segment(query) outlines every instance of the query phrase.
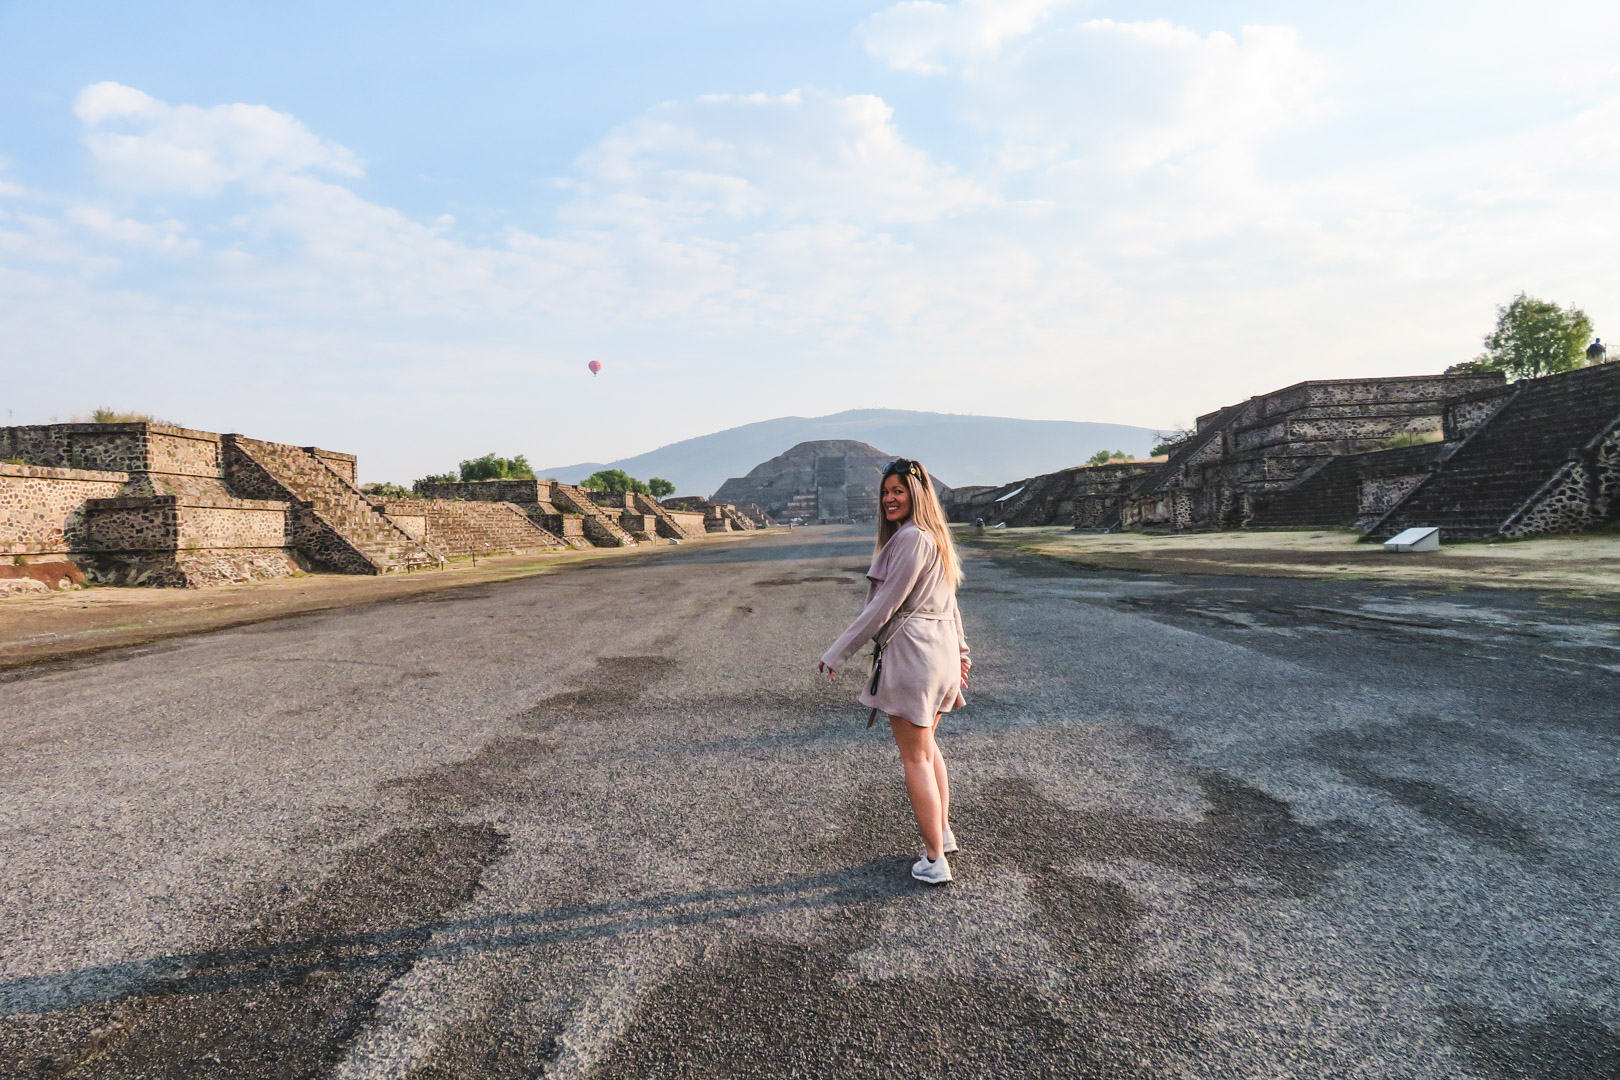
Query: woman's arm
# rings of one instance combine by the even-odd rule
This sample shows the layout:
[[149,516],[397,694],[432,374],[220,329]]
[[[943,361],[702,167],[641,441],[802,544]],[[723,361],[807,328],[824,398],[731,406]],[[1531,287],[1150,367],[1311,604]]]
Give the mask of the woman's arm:
[[960,654],[962,686],[966,689],[969,671],[972,665],[969,647],[965,639],[965,629],[954,590],[951,597],[951,606],[957,632]]
[[912,589],[925,566],[931,546],[917,529],[910,529],[896,534],[884,550],[888,558],[885,574],[860,615],[822,657],[821,663],[825,668],[835,670],[843,668],[848,660],[859,648],[876,635],[901,606]]

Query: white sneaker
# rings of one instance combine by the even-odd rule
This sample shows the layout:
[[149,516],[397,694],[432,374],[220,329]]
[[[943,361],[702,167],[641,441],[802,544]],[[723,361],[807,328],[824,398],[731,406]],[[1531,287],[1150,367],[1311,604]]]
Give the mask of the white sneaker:
[[956,853],[960,850],[953,832],[949,827],[945,827],[943,834],[942,854],[949,854]]
[[953,880],[951,870],[947,859],[943,853],[938,860],[929,860],[925,854],[912,865],[911,874],[917,880],[933,885],[943,884]]

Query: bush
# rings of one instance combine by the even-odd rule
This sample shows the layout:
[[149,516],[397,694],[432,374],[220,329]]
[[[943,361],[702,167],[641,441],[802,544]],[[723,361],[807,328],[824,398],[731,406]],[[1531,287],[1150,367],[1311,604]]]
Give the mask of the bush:
[[480,458],[462,461],[459,465],[461,481],[475,481],[505,479],[535,479],[533,471],[522,454],[509,459],[499,457],[491,452]]
[[1110,451],[1102,450],[1095,454],[1084,463],[1088,466],[1104,465],[1117,461],[1128,461],[1132,459],[1123,451]]
[[580,486],[588,490],[614,494],[636,493],[643,494],[651,494],[649,486],[643,482],[618,469],[603,469],[586,478]]
[[104,407],[92,410],[90,422],[101,424],[142,423],[173,427],[183,426],[172,421],[158,418],[148,412],[122,411]]
[[1386,440],[1383,445],[1386,448],[1401,448],[1429,444],[1441,440],[1443,436],[1437,432],[1401,432]]
[[413,491],[392,483],[380,482],[362,485],[360,489],[362,493],[366,495],[387,498],[409,498],[413,496]]

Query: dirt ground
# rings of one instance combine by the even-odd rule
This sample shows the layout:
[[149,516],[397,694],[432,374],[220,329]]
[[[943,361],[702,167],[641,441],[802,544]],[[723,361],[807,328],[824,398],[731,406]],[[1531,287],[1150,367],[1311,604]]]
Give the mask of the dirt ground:
[[1169,535],[1076,533],[1064,527],[992,529],[980,536],[967,526],[956,533],[964,542],[987,548],[1050,556],[1097,569],[1248,576],[1361,579],[1441,587],[1475,586],[1555,590],[1595,597],[1620,597],[1620,536],[1612,533],[1518,541],[1456,543],[1429,553],[1388,553],[1377,543],[1359,543],[1359,534],[1337,530],[1204,533]]
[[[309,612],[385,601],[434,591],[542,575],[580,563],[647,556],[676,548],[661,539],[656,544],[624,549],[599,549],[460,560],[441,570],[373,576],[314,574],[249,584],[199,589],[99,587],[0,598],[0,672],[43,662],[74,658],[175,637]],[[683,546],[726,544],[762,534],[723,533],[683,542]]]

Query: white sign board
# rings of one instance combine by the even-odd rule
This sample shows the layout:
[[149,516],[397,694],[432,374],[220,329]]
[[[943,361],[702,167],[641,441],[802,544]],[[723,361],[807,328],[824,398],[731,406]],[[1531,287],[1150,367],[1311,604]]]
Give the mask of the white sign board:
[[1408,528],[1384,543],[1385,551],[1396,552],[1410,552],[1433,551],[1440,549],[1440,530],[1435,527]]

